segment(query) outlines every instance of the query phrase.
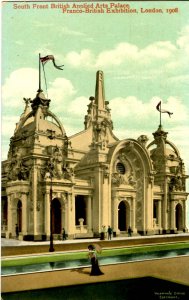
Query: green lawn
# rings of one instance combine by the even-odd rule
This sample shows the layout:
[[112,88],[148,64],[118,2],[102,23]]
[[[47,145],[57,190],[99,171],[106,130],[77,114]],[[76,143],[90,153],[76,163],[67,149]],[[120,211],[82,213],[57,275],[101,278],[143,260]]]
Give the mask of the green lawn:
[[[8,259],[2,258],[1,265],[3,267],[16,266],[36,264],[40,263],[53,262],[72,260],[83,259],[87,258],[88,251],[79,251],[77,252],[72,252],[54,253],[50,253],[45,255],[43,254],[36,256],[32,255],[27,257],[23,257],[11,259]],[[101,256],[106,257],[109,256],[122,255],[136,253],[148,253],[156,251],[168,250],[185,249],[189,249],[189,243],[185,242],[181,242],[183,243],[172,243],[160,244],[145,246],[140,246],[120,248],[102,249],[102,253],[98,255]]]

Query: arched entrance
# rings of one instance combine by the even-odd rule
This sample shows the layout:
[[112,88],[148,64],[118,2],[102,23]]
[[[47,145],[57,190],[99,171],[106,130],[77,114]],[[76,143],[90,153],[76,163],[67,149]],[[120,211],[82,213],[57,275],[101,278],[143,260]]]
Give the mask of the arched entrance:
[[61,205],[60,201],[56,198],[54,200],[53,198],[52,205],[52,233],[55,234],[60,234],[61,232]]
[[181,204],[177,204],[176,207],[175,212],[176,210],[176,225],[177,231],[179,231],[183,229],[182,222],[182,208]]
[[126,202],[125,201],[121,201],[118,207],[118,229],[121,231],[127,231],[130,221],[129,218],[129,208]]
[[17,204],[17,217],[18,231],[21,232],[22,232],[22,203],[20,199]]

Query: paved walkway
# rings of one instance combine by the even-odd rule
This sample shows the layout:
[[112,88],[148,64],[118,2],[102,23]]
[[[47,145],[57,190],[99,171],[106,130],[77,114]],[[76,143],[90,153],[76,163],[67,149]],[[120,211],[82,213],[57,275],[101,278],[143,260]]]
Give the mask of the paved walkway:
[[[170,234],[162,235],[142,236],[138,236],[126,237],[128,236],[120,237],[113,237],[112,240],[113,241],[132,240],[137,240],[135,239],[144,240],[144,239],[147,241],[151,239],[164,238],[174,238],[181,237],[185,238],[189,240],[189,233],[182,233],[178,234]],[[33,245],[42,245],[49,244],[49,241],[22,241],[15,239],[11,239],[1,238],[1,247],[12,246],[23,246],[28,245],[32,246]],[[62,243],[66,244],[73,243],[77,243],[75,244],[81,243],[84,241],[90,242],[99,241],[99,238],[87,238],[83,239],[76,239],[61,241],[63,240],[56,240],[55,239],[54,244],[62,244]]]
[[[120,247],[124,247],[142,245],[152,244],[157,243],[180,242],[189,242],[189,234],[172,234],[170,235],[162,235],[148,236],[118,237],[114,238],[110,241],[106,240],[94,239],[80,239],[61,241],[54,241],[54,246],[55,252],[65,251],[80,250],[86,250],[90,243],[97,243],[103,248]],[[37,242],[32,242],[20,241],[12,239],[7,239],[1,238],[1,255],[3,256],[23,255],[27,255],[39,253],[45,253],[49,252],[49,241]]]

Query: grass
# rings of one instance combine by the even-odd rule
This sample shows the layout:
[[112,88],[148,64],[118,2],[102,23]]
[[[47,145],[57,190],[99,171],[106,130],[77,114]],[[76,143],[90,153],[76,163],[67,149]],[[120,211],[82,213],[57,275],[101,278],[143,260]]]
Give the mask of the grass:
[[[87,257],[88,252],[86,251],[80,251],[76,252],[72,252],[52,254],[35,256],[23,257],[11,259],[3,259],[0,266],[5,267],[16,266],[36,264],[51,262],[66,261],[71,260],[86,259]],[[189,243],[187,242],[184,242],[180,243],[172,243],[160,244],[145,246],[140,246],[120,248],[103,249],[101,254],[98,255],[104,257],[110,256],[130,254],[139,253],[147,253],[160,251],[165,250],[166,250],[189,249]]]

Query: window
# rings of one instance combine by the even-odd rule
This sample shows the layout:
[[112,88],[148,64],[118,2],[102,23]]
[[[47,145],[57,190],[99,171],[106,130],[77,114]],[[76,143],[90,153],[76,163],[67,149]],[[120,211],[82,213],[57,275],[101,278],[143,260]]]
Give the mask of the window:
[[126,169],[125,171],[125,166],[120,162],[118,162],[116,166],[117,172],[123,175],[124,173],[125,175]]

